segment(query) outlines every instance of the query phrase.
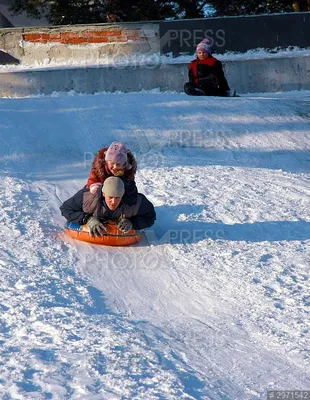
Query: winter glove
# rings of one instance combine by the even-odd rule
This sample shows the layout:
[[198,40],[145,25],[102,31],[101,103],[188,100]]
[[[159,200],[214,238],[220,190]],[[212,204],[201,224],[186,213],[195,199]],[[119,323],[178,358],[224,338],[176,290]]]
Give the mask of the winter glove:
[[99,219],[96,217],[93,216],[88,220],[87,225],[89,229],[89,233],[91,237],[98,236],[96,237],[101,237],[107,230],[103,223],[101,223]]
[[125,218],[119,221],[117,225],[118,229],[124,233],[128,233],[132,228],[133,226],[130,220]]
[[91,193],[95,195],[97,192],[99,187],[102,186],[102,183],[98,182],[94,183],[89,187],[91,188],[89,188]]

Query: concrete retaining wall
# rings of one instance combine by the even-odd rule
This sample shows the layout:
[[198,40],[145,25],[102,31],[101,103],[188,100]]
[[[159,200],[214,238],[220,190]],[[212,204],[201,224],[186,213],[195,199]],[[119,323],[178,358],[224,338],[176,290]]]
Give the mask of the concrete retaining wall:
[[58,62],[70,62],[71,60],[80,61],[91,60],[95,63],[107,58],[116,59],[128,54],[159,53],[159,23],[127,23],[115,24],[86,25],[26,28],[0,29],[0,49],[10,54],[18,59],[25,64],[35,64],[45,63],[49,61]]
[[242,93],[269,92],[283,92],[295,90],[310,90],[310,55],[299,57],[291,57],[271,58],[234,61],[227,62],[225,68],[230,86],[237,89],[237,92]]
[[[117,90],[126,92],[146,90],[157,88],[163,91],[169,90],[182,91],[187,78],[188,64],[155,64],[157,65],[127,67],[122,68],[110,67],[75,68],[55,70],[38,70],[15,72],[7,72],[1,73],[0,96],[20,97],[38,94],[50,94],[55,91],[64,92],[74,90],[79,93],[93,93],[103,91],[113,92]],[[310,55],[301,57],[290,57],[248,60],[228,61],[224,63],[225,72],[231,88],[236,89],[238,93],[271,92],[297,90],[310,90]]]

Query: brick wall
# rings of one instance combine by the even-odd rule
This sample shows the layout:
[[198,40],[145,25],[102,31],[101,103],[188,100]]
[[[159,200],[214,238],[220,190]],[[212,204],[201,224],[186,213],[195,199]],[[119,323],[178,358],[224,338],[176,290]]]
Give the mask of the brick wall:
[[67,60],[71,60],[82,61],[91,58],[92,62],[97,62],[110,56],[139,53],[146,53],[151,54],[159,52],[159,23],[119,23],[117,24],[79,25],[73,26],[12,28],[0,29],[0,49],[5,51],[27,64],[55,61],[65,62]]
[[141,41],[148,40],[148,38],[144,31],[140,29],[112,28],[110,29],[93,29],[78,31],[71,31],[49,32],[26,32],[22,34],[22,37],[25,42],[46,44],[47,43],[57,43],[75,45],[93,43],[122,43],[130,41]]

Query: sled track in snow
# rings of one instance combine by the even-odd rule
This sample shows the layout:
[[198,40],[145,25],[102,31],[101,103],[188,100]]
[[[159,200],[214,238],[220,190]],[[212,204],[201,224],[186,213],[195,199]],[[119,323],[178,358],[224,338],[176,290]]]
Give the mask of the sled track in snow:
[[[269,388],[307,388],[310,382],[308,346],[310,231],[309,143],[308,98],[285,98],[191,99],[177,94],[101,94],[103,95],[10,100],[4,99],[0,109],[3,137],[0,148],[2,166],[0,196],[0,269],[2,275],[0,309],[0,396],[13,398],[172,399],[261,399]],[[156,205],[157,221],[141,243],[125,249],[103,248],[58,237],[64,222],[59,212],[59,204],[84,185],[90,165],[90,155],[101,146],[103,141],[124,140],[137,155],[139,167],[137,178],[138,187]]]

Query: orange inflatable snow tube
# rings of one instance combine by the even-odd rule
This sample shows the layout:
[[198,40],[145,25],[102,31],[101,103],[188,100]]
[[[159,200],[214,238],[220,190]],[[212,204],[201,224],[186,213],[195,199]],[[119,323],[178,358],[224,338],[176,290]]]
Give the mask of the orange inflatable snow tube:
[[142,233],[140,231],[139,233],[132,229],[126,234],[121,232],[117,227],[115,222],[110,221],[104,224],[107,228],[107,232],[100,237],[94,237],[90,236],[89,231],[87,225],[81,225],[73,223],[67,222],[65,225],[65,230],[70,237],[77,240],[84,241],[90,243],[102,245],[113,246],[123,246],[132,244],[139,241],[142,237]]

